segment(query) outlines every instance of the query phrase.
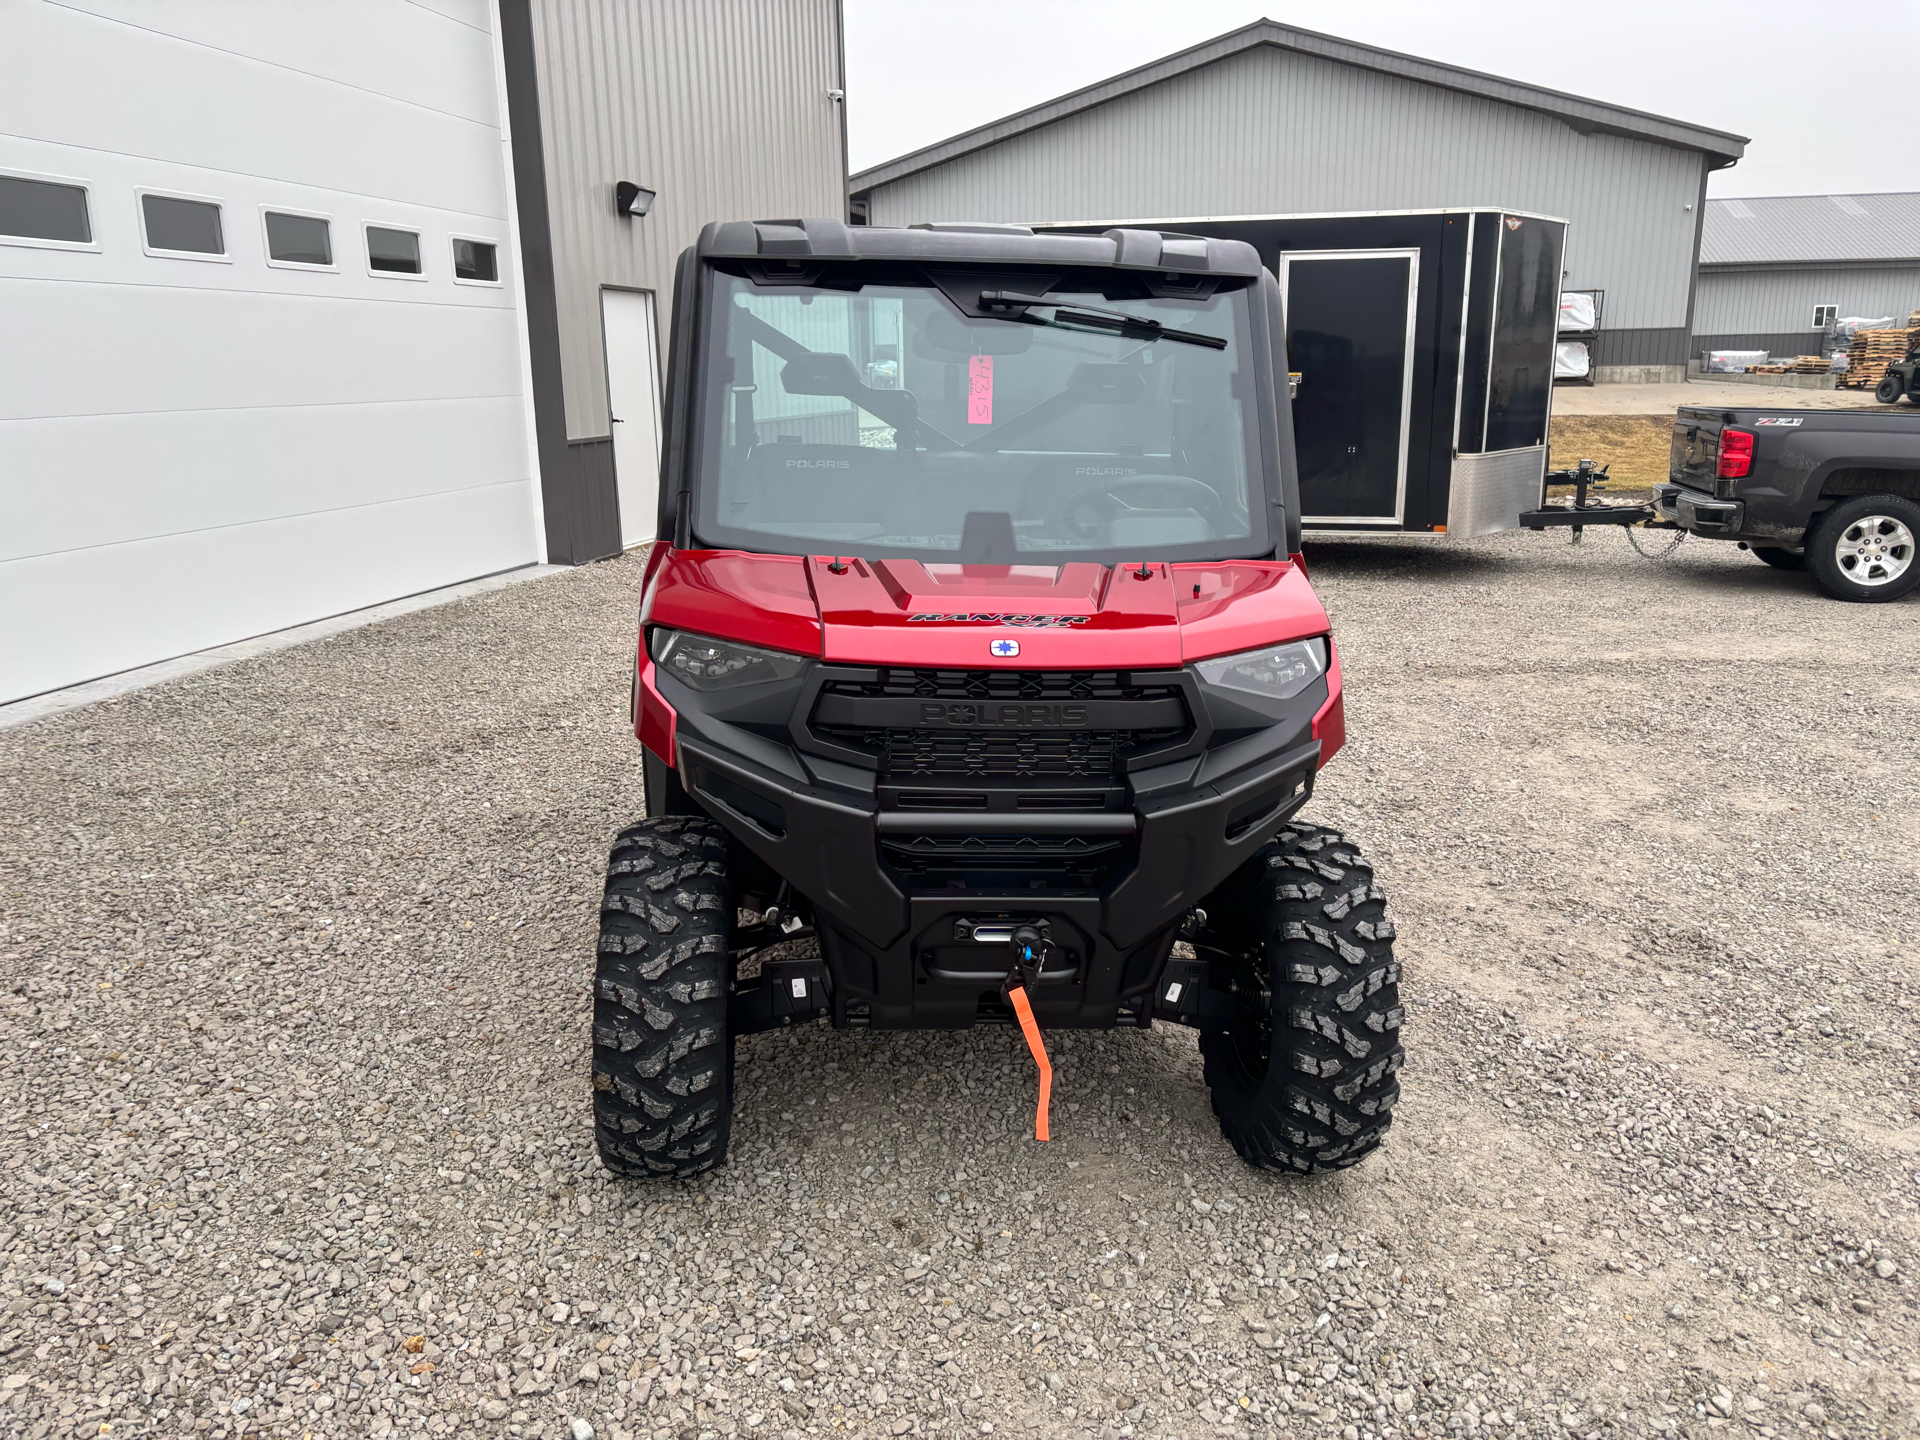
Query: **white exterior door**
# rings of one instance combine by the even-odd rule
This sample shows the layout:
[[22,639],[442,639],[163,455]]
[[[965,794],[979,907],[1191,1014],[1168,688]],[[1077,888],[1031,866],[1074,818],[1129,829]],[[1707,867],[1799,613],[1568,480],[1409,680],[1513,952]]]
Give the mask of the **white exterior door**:
[[602,305],[604,343],[622,543],[625,549],[653,541],[656,535],[660,454],[660,408],[655,339],[654,298],[651,293],[603,288]]

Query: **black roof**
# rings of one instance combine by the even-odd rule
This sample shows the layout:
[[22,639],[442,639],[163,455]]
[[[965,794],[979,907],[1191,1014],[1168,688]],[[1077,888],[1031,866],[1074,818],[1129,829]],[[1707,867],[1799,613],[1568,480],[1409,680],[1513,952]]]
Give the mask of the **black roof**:
[[1066,235],[1014,225],[927,224],[904,227],[851,226],[836,220],[807,218],[710,223],[702,229],[696,248],[698,257],[788,261],[817,260],[865,260],[1100,267],[1150,271],[1200,272],[1224,276],[1258,277],[1262,265],[1254,248],[1244,242],[1137,229],[1111,229],[1097,235]]

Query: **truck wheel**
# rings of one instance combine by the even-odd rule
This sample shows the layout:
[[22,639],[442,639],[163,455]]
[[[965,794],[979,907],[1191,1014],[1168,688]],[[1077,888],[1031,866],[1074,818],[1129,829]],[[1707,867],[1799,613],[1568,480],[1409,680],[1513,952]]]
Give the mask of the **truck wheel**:
[[731,973],[727,936],[734,909],[725,864],[727,848],[722,828],[706,818],[663,817],[643,821],[619,833],[612,849],[601,912],[594,996],[592,1078],[597,1146],[604,1167],[619,1176],[685,1178],[707,1170],[725,1160],[731,1119],[735,1043],[726,1026]]
[[1901,376],[1889,371],[1876,386],[1875,397],[1880,403],[1892,405],[1900,401],[1906,392]]
[[1806,549],[1811,571],[1822,587],[1838,599],[1866,602],[1886,602],[1914,592],[1921,573],[1916,564],[1916,535],[1921,528],[1916,502],[1893,495],[1870,495],[1843,499],[1821,517],[1809,534]]
[[1404,1053],[1398,1036],[1404,1014],[1398,996],[1399,967],[1392,957],[1393,924],[1384,915],[1384,895],[1357,849],[1336,831],[1293,822],[1228,883],[1242,894],[1223,898],[1222,925],[1196,937],[1197,953],[1208,957],[1216,989],[1226,982],[1239,1005],[1227,1028],[1201,1033],[1205,1077],[1223,1134],[1244,1160],[1259,1167],[1312,1174],[1350,1167],[1377,1148],[1390,1124]]
[[1753,554],[1762,561],[1777,569],[1796,571],[1806,570],[1806,554],[1779,547],[1757,545],[1752,547]]

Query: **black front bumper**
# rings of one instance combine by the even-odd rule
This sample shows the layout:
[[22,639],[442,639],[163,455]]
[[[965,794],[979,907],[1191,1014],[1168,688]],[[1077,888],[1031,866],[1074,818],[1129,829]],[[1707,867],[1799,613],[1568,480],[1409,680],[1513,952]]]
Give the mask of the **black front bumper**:
[[[883,1027],[963,1027],[1000,1016],[999,989],[1010,959],[1006,946],[970,939],[973,929],[998,922],[1043,924],[1059,951],[1061,962],[1033,993],[1043,1025],[1081,1027],[1146,1024],[1155,981],[1183,917],[1274,835],[1311,794],[1321,749],[1310,722],[1327,695],[1325,677],[1286,703],[1246,703],[1203,690],[1191,672],[1159,672],[1153,679],[1180,687],[1189,723],[1107,775],[1051,786],[1047,777],[910,782],[814,725],[824,682],[870,672],[817,666],[792,697],[722,702],[659,676],[661,695],[677,710],[677,767],[681,786],[746,848],[812,903],[832,981],[834,1023]],[[993,854],[993,884],[969,884],[964,857],[973,850]],[[915,870],[910,860],[921,853],[962,858],[935,874]],[[930,809],[950,794],[969,809]],[[1059,861],[1085,852],[1094,862]]]

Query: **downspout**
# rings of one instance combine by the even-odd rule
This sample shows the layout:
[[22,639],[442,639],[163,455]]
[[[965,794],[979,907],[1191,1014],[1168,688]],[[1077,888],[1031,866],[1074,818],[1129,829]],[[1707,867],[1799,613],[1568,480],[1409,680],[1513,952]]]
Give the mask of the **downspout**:
[[1710,156],[1702,151],[1701,177],[1696,205],[1696,223],[1693,241],[1686,307],[1685,328],[1687,349],[1684,353],[1682,367],[1684,382],[1687,375],[1687,361],[1691,355],[1695,333],[1695,320],[1701,246],[1704,232],[1706,193],[1710,174],[1716,167],[1710,164]]

